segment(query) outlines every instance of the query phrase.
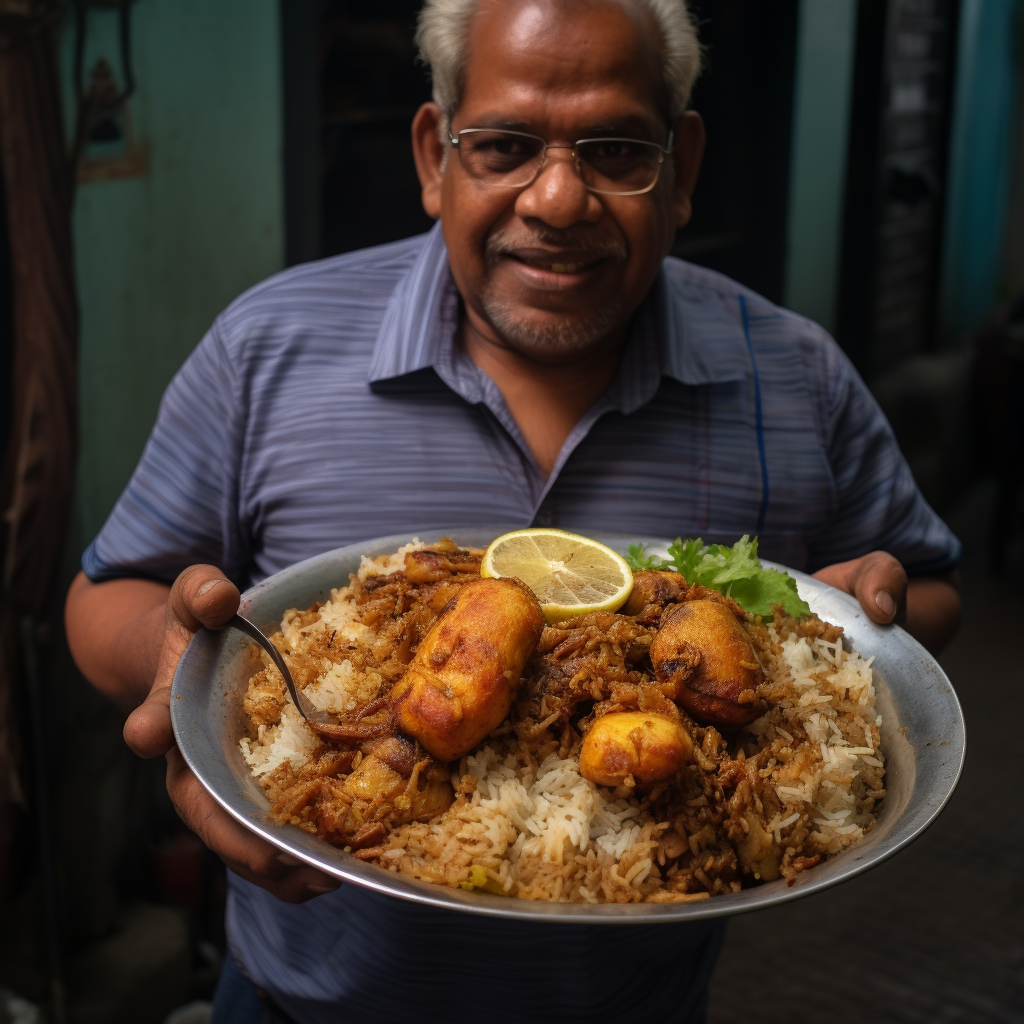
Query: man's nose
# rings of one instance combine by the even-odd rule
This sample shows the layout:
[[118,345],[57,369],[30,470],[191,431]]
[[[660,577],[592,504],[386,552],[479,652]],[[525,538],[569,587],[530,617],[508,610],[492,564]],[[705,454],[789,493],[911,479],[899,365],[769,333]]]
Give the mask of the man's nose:
[[601,206],[597,197],[587,189],[579,173],[574,154],[570,148],[549,148],[545,162],[534,182],[519,194],[515,209],[519,217],[539,219],[553,227],[566,228],[582,221],[596,221],[601,215]]

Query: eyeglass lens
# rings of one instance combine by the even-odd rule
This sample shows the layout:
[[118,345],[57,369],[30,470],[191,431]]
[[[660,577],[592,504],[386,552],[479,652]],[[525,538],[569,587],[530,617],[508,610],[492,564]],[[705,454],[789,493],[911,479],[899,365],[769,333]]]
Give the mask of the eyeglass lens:
[[[599,191],[618,193],[638,192],[649,188],[657,180],[662,154],[661,146],[637,140],[606,138],[579,141],[575,147],[582,178],[587,187]],[[465,169],[474,178],[506,187],[524,187],[534,180],[543,161],[545,142],[538,137],[495,131],[460,132],[458,149]]]

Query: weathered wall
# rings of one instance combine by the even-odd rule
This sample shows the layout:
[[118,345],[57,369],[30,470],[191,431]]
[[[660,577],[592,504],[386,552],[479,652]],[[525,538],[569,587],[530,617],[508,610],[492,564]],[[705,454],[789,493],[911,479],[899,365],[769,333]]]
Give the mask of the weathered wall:
[[[941,335],[953,343],[975,331],[994,305],[1024,285],[1024,185],[1024,120],[1022,74],[1024,47],[1024,0],[963,0],[957,42],[955,102],[950,144],[939,317]],[[791,164],[785,304],[830,329],[833,325],[838,277],[856,21],[856,0],[801,0]]]
[[1020,3],[1016,29],[1018,41],[1016,50],[1017,58],[1016,72],[1017,84],[1015,119],[1015,154],[1011,172],[1010,193],[1005,234],[1005,251],[1003,271],[1003,280],[1007,297],[1019,296],[1024,290],[1024,3]]
[[[150,169],[145,176],[81,184],[77,193],[74,223],[77,269],[82,318],[81,357],[81,448],[78,495],[82,546],[96,533],[128,478],[149,433],[163,388],[218,312],[241,291],[283,266],[284,238],[281,168],[281,95],[277,0],[141,0],[133,6],[133,50],[138,90],[130,105],[136,134],[150,149]],[[86,69],[101,55],[117,70],[116,19],[110,11],[90,13]],[[62,32],[68,120],[72,120],[71,76],[73,21],[69,17]]]
[[942,332],[951,342],[973,332],[1005,293],[1003,258],[1013,157],[1016,79],[1020,72],[1022,16],[1024,5],[1020,0],[963,0],[957,54],[957,76],[943,260],[940,312]]
[[791,154],[785,305],[832,330],[834,325],[840,254],[849,117],[856,29],[856,0],[801,0]]

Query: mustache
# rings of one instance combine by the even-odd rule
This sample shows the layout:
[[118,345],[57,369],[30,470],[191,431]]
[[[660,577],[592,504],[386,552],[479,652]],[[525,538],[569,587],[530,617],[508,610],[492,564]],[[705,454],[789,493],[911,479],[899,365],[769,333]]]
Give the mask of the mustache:
[[524,249],[548,247],[577,253],[593,260],[608,258],[624,261],[628,255],[627,247],[622,241],[614,239],[600,239],[592,237],[588,232],[573,228],[565,229],[542,227],[529,232],[513,229],[508,229],[492,233],[486,241],[485,254],[490,259],[501,256],[513,255]]

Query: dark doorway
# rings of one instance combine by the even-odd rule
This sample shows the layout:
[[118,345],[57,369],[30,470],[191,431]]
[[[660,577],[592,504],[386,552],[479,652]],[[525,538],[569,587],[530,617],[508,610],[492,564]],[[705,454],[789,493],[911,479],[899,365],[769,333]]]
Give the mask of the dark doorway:
[[704,117],[708,148],[695,194],[692,222],[677,237],[674,254],[732,277],[776,302],[781,302],[784,283],[789,172],[798,6],[796,0],[779,0],[770,4],[751,0],[697,0],[691,4],[705,51],[706,67],[693,92],[692,107]]
[[381,0],[371,5],[349,0],[323,0],[320,27],[321,111],[321,165],[323,252],[327,255],[404,238],[427,230],[433,222],[423,211],[410,145],[410,123],[417,106],[430,98],[429,78],[417,61],[413,37],[420,0]]
[[856,56],[851,117],[837,339],[868,382],[906,358],[930,349],[933,344],[950,126],[952,114],[958,0],[861,0],[858,9]]

